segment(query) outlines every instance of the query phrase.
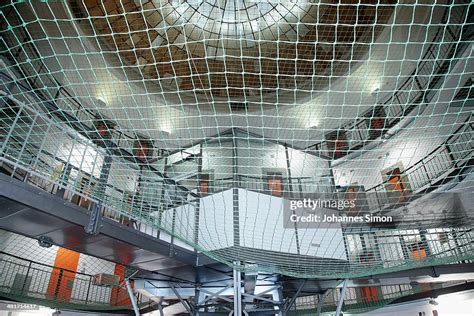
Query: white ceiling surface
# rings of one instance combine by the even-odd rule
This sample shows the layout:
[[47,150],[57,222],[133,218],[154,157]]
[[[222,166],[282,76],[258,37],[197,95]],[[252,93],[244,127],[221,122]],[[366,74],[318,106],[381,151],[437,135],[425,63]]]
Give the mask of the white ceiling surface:
[[[436,31],[437,24],[441,19],[444,7],[433,9],[431,5],[412,6],[413,1],[403,1],[406,5],[399,5],[390,23],[394,21],[396,25],[385,28],[359,67],[346,77],[339,79],[330,86],[327,92],[323,92],[304,105],[293,105],[263,112],[230,114],[200,112],[197,108],[184,107],[180,104],[163,104],[163,100],[158,93],[148,93],[140,79],[133,83],[120,79],[120,69],[107,64],[93,37],[77,36],[78,28],[71,24],[60,3],[34,4],[32,19],[38,23],[28,24],[28,30],[36,40],[37,45],[50,72],[70,91],[81,99],[86,106],[97,109],[116,122],[125,129],[129,128],[165,142],[157,144],[170,148],[187,144],[215,134],[232,127],[239,127],[272,139],[277,139],[299,146],[306,146],[323,139],[324,133],[354,118],[376,102],[375,97],[371,94],[376,88],[380,89],[379,99],[385,100],[405,79],[412,71],[428,46]],[[47,40],[41,41],[41,33],[38,28],[43,29],[48,36]],[[96,101],[96,97],[103,99],[105,104]],[[310,126],[318,126],[311,130]]]

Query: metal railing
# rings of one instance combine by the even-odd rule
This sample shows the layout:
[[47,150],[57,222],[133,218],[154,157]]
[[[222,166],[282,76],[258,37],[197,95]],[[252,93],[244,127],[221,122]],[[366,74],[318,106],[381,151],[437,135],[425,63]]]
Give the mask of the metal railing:
[[[472,116],[470,116],[463,125],[457,128],[451,136],[442,144],[436,148],[426,156],[408,168],[403,172],[402,177],[406,177],[408,183],[410,188],[403,192],[408,197],[412,196],[415,197],[419,196],[418,192],[426,190],[429,191],[435,189],[441,184],[452,179],[446,175],[452,172],[459,172],[462,166],[466,165],[472,157],[474,146],[474,125],[471,120]],[[391,190],[391,184],[388,180],[366,190],[368,199],[368,205],[371,210],[379,210],[397,203],[400,191]]]
[[[103,118],[100,113],[87,108],[60,83],[48,70],[48,66],[44,63],[44,59],[39,52],[34,41],[24,27],[17,27],[15,33],[10,36],[7,31],[2,34],[6,41],[11,40],[18,50],[11,49],[6,56],[15,64],[20,65],[25,65],[18,67],[24,79],[23,82],[28,83],[28,91],[34,91],[37,96],[40,100],[39,104],[44,104],[53,102],[58,105],[59,115],[64,115],[73,117],[80,121],[82,126],[86,126],[92,131],[96,130],[95,124],[87,125]],[[115,125],[108,128],[111,134],[111,138],[117,146],[124,149],[133,148],[134,142],[143,137],[135,133],[126,131]],[[11,6],[12,10],[7,14],[8,20],[3,21],[3,23],[11,23],[22,24],[21,18]],[[153,149],[155,160],[168,152],[155,146]],[[10,81],[16,86],[25,84],[16,81]],[[19,62],[22,55],[25,60]],[[25,64],[32,65],[33,67],[27,66]]]
[[7,296],[12,296],[16,298],[41,300],[52,306],[62,305],[73,305],[80,306],[81,309],[130,309],[130,305],[123,305],[123,301],[128,298],[128,294],[126,290],[120,291],[116,293],[112,293],[112,287],[96,285],[94,282],[94,276],[87,274],[62,268],[52,266],[26,259],[9,253],[0,252],[0,292]]
[[458,42],[461,38],[464,21],[468,15],[469,7],[457,5],[446,9],[441,24],[445,24],[436,33],[430,45],[414,71],[408,76],[393,95],[378,105],[383,112],[384,126],[378,130],[371,130],[371,119],[379,116],[373,108],[366,111],[357,120],[346,123],[337,130],[332,132],[343,133],[348,145],[342,152],[340,156],[335,155],[329,144],[332,140],[326,140],[307,147],[306,149],[323,153],[327,156],[337,159],[363,147],[371,141],[383,135],[421,104],[426,104],[433,100],[434,96],[433,89],[440,85],[443,78],[451,66],[453,56],[466,48],[470,47],[470,43]]

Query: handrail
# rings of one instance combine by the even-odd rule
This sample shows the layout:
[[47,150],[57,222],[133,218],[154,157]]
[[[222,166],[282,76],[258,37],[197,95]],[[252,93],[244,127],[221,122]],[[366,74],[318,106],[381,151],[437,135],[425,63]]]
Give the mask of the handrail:
[[[175,185],[180,189],[187,192],[188,194],[193,195],[193,193],[186,188],[153,167],[149,164],[145,164],[141,163],[130,153],[126,150],[118,147],[115,143],[111,142],[111,146],[109,147],[105,146],[106,150],[112,151],[113,155],[133,163],[139,163],[146,166],[149,170],[153,172],[163,179],[163,182],[168,184]],[[68,120],[69,124],[73,121],[78,124],[83,126],[83,130],[78,132],[92,141],[97,140],[98,132],[95,138],[90,135],[94,131],[84,131],[85,125],[84,124],[71,116],[71,121]],[[50,111],[50,113],[54,113],[58,118],[62,120],[60,116],[70,116],[58,108],[49,100],[42,100],[47,104],[56,108],[56,111]],[[24,89],[24,92],[30,94],[35,97],[39,97],[37,94],[33,93],[29,90],[22,84],[17,82],[16,84],[20,87]],[[0,70],[0,77],[13,81],[15,80],[5,72]],[[116,150],[123,151],[127,153],[127,155],[120,154],[116,152]]]
[[[404,174],[408,174],[410,171],[415,170],[424,164],[424,160],[428,158],[432,158],[436,157],[434,154],[442,149],[448,145],[449,145],[451,139],[462,134],[458,134],[459,131],[463,129],[471,128],[471,132],[473,129],[473,124],[468,122],[471,122],[472,117],[472,113],[445,141],[440,145],[434,149],[424,157],[422,158],[414,164],[407,168],[404,172]],[[390,181],[386,180],[385,181],[370,188],[366,190],[366,192],[373,191],[371,190],[375,190],[376,187],[387,185]]]
[[[8,294],[17,296],[34,297],[34,298],[54,302],[54,304],[74,304],[79,305],[86,309],[101,306],[106,309],[128,309],[131,305],[126,305],[118,304],[119,300],[128,296],[124,290],[121,296],[117,295],[113,296],[110,288],[94,284],[94,275],[46,264],[28,259],[2,251],[0,251],[0,263],[6,263],[9,268],[1,270],[5,278],[0,279],[0,294],[2,292],[1,288],[5,288],[5,281],[9,279],[7,276],[13,277],[17,272],[23,273],[26,269],[25,281],[27,277],[33,278],[36,288],[31,289],[31,285],[24,282],[22,287],[17,289],[8,287]],[[66,299],[58,297],[60,287],[60,280],[66,272],[71,274],[67,277],[72,279],[82,291],[77,291],[72,294],[70,298]],[[57,274],[59,275],[54,295],[49,293],[45,290],[50,281],[50,277]],[[148,304],[146,301],[139,303],[143,306]],[[141,299],[139,293],[134,295]]]
[[[404,172],[407,174],[414,170],[418,170],[423,165],[437,157],[435,154],[442,150],[451,143],[452,140],[463,135],[458,132],[468,128],[472,130],[473,126],[471,122],[470,124],[463,124],[456,129],[451,136],[448,137],[445,142],[433,150],[427,155],[411,166]],[[237,186],[254,191],[267,194],[272,194],[267,188],[250,188],[243,183],[247,183],[244,179],[260,180],[264,179],[264,176],[259,177],[248,175],[238,174],[237,179],[233,178],[224,178],[213,180],[218,183],[218,181],[223,182],[229,181],[235,184],[229,186],[215,185],[222,190],[212,190],[212,184],[211,187],[211,191],[207,195],[221,192],[226,189],[224,188]],[[295,193],[304,193],[301,188],[294,190],[294,186],[298,187],[301,181],[306,179],[310,179],[313,177],[282,177],[285,187],[291,182],[293,188],[285,189],[284,192]],[[388,181],[383,182],[364,191],[367,192],[381,192],[376,188],[382,187],[388,183]],[[139,201],[141,206],[140,209],[147,208],[153,209],[153,205],[150,205],[147,201],[143,200]],[[178,203],[170,207],[174,207],[195,202],[195,200],[188,201],[182,201],[182,203]],[[470,122],[471,117],[468,117],[465,122],[466,123]],[[117,191],[123,195],[123,191],[118,189]],[[93,198],[85,197],[91,200],[95,200]],[[332,191],[327,193],[338,193],[333,191]],[[198,198],[202,195],[196,194]],[[328,187],[332,189],[332,185]],[[264,185],[264,182],[259,183]]]
[[[94,275],[87,274],[60,267],[49,265],[35,261],[34,261],[30,259],[24,258],[17,255],[13,255],[13,254],[2,251],[0,251],[0,256],[4,255],[6,256],[13,257],[13,258],[25,261],[29,263],[34,263],[41,266],[48,267],[46,268],[60,269],[67,272],[71,272],[77,274],[90,277],[94,277]],[[11,262],[16,263],[18,262],[15,262],[11,261]]]
[[[90,114],[91,118],[104,117],[99,113],[95,113],[89,109],[85,108],[58,80],[52,75],[48,74],[49,77],[53,79],[52,81],[57,85],[57,90],[56,95],[54,98],[55,102],[61,91],[64,91],[68,98],[70,100],[77,105],[77,112],[81,109]],[[46,66],[41,57],[41,55],[32,40],[28,32],[25,32],[23,28],[19,28],[23,34],[25,40],[28,39],[28,43],[33,47],[33,52],[41,63],[43,69]],[[135,137],[131,137],[121,130],[114,127],[113,130],[120,135],[124,136],[130,140],[135,140],[140,138],[139,134],[133,133]],[[160,152],[165,152],[167,151],[159,148],[155,148]],[[50,100],[47,98],[43,98],[43,101],[47,102]],[[33,88],[34,85],[30,83]],[[38,76],[34,79],[37,80]],[[42,94],[39,95],[43,96]]]

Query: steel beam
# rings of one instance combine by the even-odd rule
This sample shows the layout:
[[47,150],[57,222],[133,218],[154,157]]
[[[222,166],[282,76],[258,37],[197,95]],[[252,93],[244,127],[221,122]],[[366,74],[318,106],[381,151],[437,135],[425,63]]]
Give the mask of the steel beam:
[[326,292],[323,293],[318,295],[318,302],[316,315],[319,316],[321,315],[322,307],[322,306],[324,302]]
[[335,316],[340,316],[342,308],[342,307],[344,300],[345,294],[347,287],[347,279],[345,279],[343,283],[343,286],[340,293],[340,298],[337,307],[336,311]]
[[[242,314],[242,306],[241,285],[241,272],[234,268],[233,272],[234,298],[234,308],[233,315],[236,316],[241,316]],[[240,264],[237,261],[236,265]]]
[[295,294],[291,299],[284,309],[284,312],[287,313],[295,302],[299,295],[302,289],[306,283],[306,280],[303,280],[297,290]]
[[136,298],[133,292],[133,288],[132,290],[128,277],[125,281],[125,283],[133,308],[135,315],[136,316],[140,316],[140,314],[137,303]]
[[212,292],[201,288],[200,291],[201,292],[205,294],[209,294],[210,296],[205,299],[201,302],[198,302],[198,305],[203,305],[210,300],[211,300],[214,298],[219,298],[224,300],[228,302],[232,302],[233,301],[228,298],[223,296],[219,296],[228,289],[232,287],[232,285],[228,285],[217,292],[215,293]]

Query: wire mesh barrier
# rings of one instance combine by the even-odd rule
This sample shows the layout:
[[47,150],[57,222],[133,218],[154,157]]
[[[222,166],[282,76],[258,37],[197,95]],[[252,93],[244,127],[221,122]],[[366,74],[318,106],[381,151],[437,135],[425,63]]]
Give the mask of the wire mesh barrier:
[[[471,80],[472,74],[472,3],[468,1],[447,1],[409,5],[388,1],[335,4],[329,1],[285,3],[227,1],[237,5],[232,8],[207,1],[201,11],[193,1],[75,1],[43,3],[36,6],[23,2],[2,5],[0,133],[1,172],[87,209],[99,208],[102,215],[161,239],[177,239],[182,247],[192,248],[228,265],[241,262],[240,270],[254,269],[304,277],[351,277],[473,259],[471,206],[473,137]],[[357,199],[359,211],[371,216],[389,215],[397,219],[390,225],[318,225],[310,227],[302,223],[288,223],[284,210],[286,201],[314,197],[323,200]],[[339,215],[355,215],[344,209]],[[470,90],[457,98],[460,89]]]
[[[46,255],[44,250],[34,245],[35,241],[29,242],[27,238],[7,233],[11,237],[4,240],[5,232],[2,231],[2,249],[9,249],[12,253],[0,251],[0,296],[24,302],[33,302],[38,304],[55,308],[67,308],[87,310],[126,310],[131,309],[130,299],[127,292],[119,282],[107,284],[98,278],[101,274],[92,275],[78,271],[72,265],[68,268],[60,267],[65,262],[71,262],[75,256],[80,262],[78,267],[87,270],[108,271],[113,264],[101,260],[58,248],[51,250]],[[140,307],[149,306],[148,300],[137,294]],[[49,260],[48,255],[56,256],[55,263],[61,265],[55,266],[44,263]],[[36,254],[36,261],[24,258],[32,255]],[[112,275],[118,280],[120,280],[119,276]],[[23,248],[28,243],[29,249]]]
[[[454,286],[458,284],[462,284],[462,282],[451,281],[449,282],[427,283],[405,284],[401,284],[382,286],[370,286],[350,287],[346,289],[344,304],[342,309],[344,313],[355,314],[366,313],[385,306],[402,298],[416,294],[445,288]],[[296,299],[295,305],[287,315],[314,315],[317,311],[321,299],[321,305],[320,310],[322,314],[330,314],[335,312],[338,301],[340,297],[340,289],[335,289],[327,292],[321,295],[305,296]]]

